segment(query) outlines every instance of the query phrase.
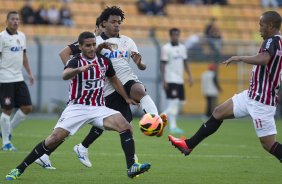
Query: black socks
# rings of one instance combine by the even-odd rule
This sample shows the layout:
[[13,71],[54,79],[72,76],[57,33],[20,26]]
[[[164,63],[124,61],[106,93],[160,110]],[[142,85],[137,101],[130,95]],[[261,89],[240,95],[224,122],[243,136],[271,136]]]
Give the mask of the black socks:
[[198,145],[201,141],[210,135],[217,131],[217,130],[220,126],[222,123],[222,121],[220,120],[215,119],[213,115],[212,115],[208,121],[202,125],[196,133],[191,138],[186,140],[186,143],[190,149],[192,149]]
[[102,136],[103,130],[94,126],[93,126],[90,131],[89,133],[82,142],[82,145],[86,148],[88,148],[90,144],[92,144],[101,134]]
[[135,150],[134,140],[130,131],[131,130],[127,130],[120,132],[121,143],[123,150],[125,154],[127,164],[127,168],[130,168],[135,162],[134,158]]

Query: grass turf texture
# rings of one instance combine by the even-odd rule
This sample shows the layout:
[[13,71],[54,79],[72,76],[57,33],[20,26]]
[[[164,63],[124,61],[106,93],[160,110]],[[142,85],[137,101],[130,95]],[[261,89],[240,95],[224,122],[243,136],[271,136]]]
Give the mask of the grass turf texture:
[[[51,159],[53,164],[58,170],[44,170],[36,164],[32,164],[18,180],[12,181],[5,181],[5,176],[10,170],[18,165],[38,142],[44,139],[51,131],[56,122],[56,119],[52,120],[29,119],[22,123],[13,133],[13,144],[19,150],[16,152],[6,152],[0,151],[0,183],[18,183],[25,184],[38,183],[45,184],[49,183],[64,184],[71,184],[75,183],[84,184],[92,183],[103,184],[126,184],[130,183],[141,184],[157,183],[166,184],[262,184],[280,184],[282,176],[281,170],[282,166],[275,158],[262,149],[256,136],[250,119],[232,120],[226,121],[221,127],[217,133],[205,140],[187,157],[182,156],[179,151],[170,145],[167,138],[168,133],[166,130],[161,138],[145,136],[141,132],[138,127],[137,118],[133,123],[135,131],[134,135],[136,144],[136,150],[140,162],[148,162],[152,164],[151,169],[147,172],[132,180],[127,177],[126,172],[126,167],[124,155],[120,145],[119,135],[115,132],[107,132],[89,148],[89,156],[93,166],[92,168],[87,168],[80,163],[72,150],[73,146],[81,141],[90,129],[89,125],[80,130],[77,134],[71,137],[52,154]],[[186,131],[186,136],[190,135],[196,131],[201,125],[201,119],[187,119],[179,120],[178,125]],[[282,125],[281,120],[277,120],[278,137],[278,141],[282,142]]]

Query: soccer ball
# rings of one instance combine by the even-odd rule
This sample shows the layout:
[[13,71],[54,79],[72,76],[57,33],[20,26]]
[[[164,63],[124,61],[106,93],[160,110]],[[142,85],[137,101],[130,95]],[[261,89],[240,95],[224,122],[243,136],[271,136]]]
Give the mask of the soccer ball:
[[139,122],[139,126],[141,130],[143,133],[144,134],[148,136],[154,136],[156,135],[162,130],[163,126],[162,120],[159,115],[153,114],[147,113],[146,115],[145,113]]

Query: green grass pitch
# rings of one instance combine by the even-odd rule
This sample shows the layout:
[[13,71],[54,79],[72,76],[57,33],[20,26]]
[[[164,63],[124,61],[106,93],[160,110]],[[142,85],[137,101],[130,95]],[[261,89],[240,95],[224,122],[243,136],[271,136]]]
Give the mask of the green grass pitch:
[[[13,133],[13,145],[18,148],[18,152],[6,152],[0,151],[0,184],[9,183],[34,184],[88,184],[92,183],[101,184],[155,184],[159,183],[164,184],[281,184],[282,178],[282,165],[272,156],[263,150],[256,135],[250,119],[232,120],[225,121],[217,133],[202,142],[188,157],[184,157],[178,150],[171,146],[167,138],[168,132],[165,132],[162,138],[144,136],[138,128],[137,119],[133,122],[135,131],[134,134],[136,146],[136,151],[140,162],[148,162],[152,164],[151,169],[147,172],[134,179],[129,179],[126,174],[126,168],[125,159],[121,148],[119,136],[116,132],[105,132],[89,149],[89,156],[93,166],[92,168],[87,168],[80,163],[73,152],[73,146],[81,141],[91,128],[88,124],[75,135],[66,140],[53,154],[51,158],[53,164],[58,170],[45,170],[33,163],[17,181],[5,181],[5,176],[11,169],[16,167],[39,141],[43,140],[51,131],[56,122],[56,119],[28,119],[19,126]],[[195,132],[201,124],[201,120],[196,118],[180,119],[178,125],[185,130],[187,136]],[[280,119],[276,121],[278,132],[277,139],[282,143],[282,123]]]

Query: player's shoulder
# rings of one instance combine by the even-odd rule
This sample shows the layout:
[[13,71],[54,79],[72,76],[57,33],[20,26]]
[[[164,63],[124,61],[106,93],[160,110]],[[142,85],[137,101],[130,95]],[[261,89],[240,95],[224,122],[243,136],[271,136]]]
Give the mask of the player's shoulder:
[[133,39],[125,35],[119,35],[119,38],[123,40],[128,40],[134,42]]
[[163,49],[168,49],[172,47],[170,42],[167,42],[169,43],[165,43],[163,46]]
[[110,59],[99,53],[95,54],[97,55],[98,59],[102,59],[103,61],[108,63],[109,61],[110,63]]

